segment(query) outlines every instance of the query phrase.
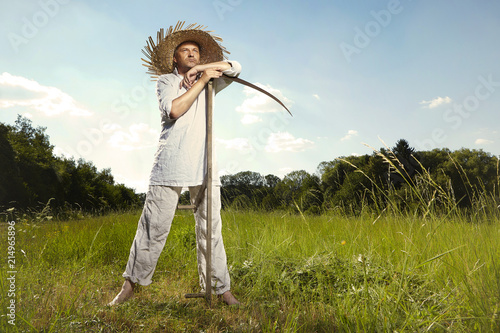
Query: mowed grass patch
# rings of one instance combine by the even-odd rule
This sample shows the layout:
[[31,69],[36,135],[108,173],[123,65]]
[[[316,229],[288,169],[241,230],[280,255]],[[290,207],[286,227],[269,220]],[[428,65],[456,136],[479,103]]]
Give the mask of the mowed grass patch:
[[[244,305],[236,308],[226,307],[217,297],[210,308],[203,299],[186,299],[183,294],[199,291],[196,264],[194,221],[190,212],[178,212],[151,285],[138,288],[136,296],[125,304],[111,308],[105,306],[118,292],[123,282],[122,275],[140,214],[118,214],[67,222],[21,222],[16,223],[17,307],[16,327],[9,325],[3,315],[0,331],[79,332],[181,332],[185,331],[236,332],[427,331],[447,331],[459,332],[499,330],[500,294],[500,246],[500,222],[496,220],[475,224],[459,217],[451,219],[364,215],[359,217],[347,217],[335,215],[307,216],[279,213],[223,211],[223,233],[232,281],[232,290]],[[2,261],[2,295],[6,294],[6,269]],[[6,237],[2,237],[0,244],[6,249]],[[6,298],[2,298],[2,309],[6,306]]]

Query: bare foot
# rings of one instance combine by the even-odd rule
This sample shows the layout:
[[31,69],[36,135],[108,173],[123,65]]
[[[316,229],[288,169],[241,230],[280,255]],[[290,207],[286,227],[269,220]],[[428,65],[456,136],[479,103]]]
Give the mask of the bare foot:
[[240,305],[240,303],[233,295],[230,291],[226,291],[226,292],[222,294],[222,298],[224,303],[228,305]]
[[108,306],[112,306],[117,305],[123,303],[132,297],[134,293],[133,291],[134,289],[134,284],[130,280],[126,279],[119,294],[109,303],[108,302]]

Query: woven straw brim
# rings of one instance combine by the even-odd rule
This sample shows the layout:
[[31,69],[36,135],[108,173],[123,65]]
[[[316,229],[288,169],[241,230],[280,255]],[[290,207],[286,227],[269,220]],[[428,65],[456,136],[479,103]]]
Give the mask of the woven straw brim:
[[195,42],[200,46],[200,64],[204,64],[214,62],[221,61],[226,58],[224,53],[230,53],[220,44],[222,40],[220,37],[212,35],[209,31],[205,31],[203,26],[195,26],[195,24],[189,25],[186,29],[182,29],[184,22],[178,22],[175,28],[171,26],[164,35],[164,29],[160,29],[157,34],[157,40],[156,45],[150,36],[145,47],[142,52],[148,59],[140,58],[146,63],[144,64],[148,69],[147,73],[155,78],[163,74],[173,73],[174,67],[173,57],[176,47],[184,42],[190,41]]

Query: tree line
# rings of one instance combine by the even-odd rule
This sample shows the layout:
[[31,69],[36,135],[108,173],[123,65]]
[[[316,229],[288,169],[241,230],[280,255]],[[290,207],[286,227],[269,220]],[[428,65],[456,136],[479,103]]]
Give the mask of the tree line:
[[110,169],[99,170],[90,162],[82,159],[76,160],[72,158],[59,157],[54,154],[54,146],[50,144],[49,137],[45,132],[46,128],[33,126],[30,120],[19,115],[13,126],[0,123],[0,205],[4,210],[13,207],[20,209],[28,209],[46,205],[50,202],[50,208],[62,211],[75,210],[82,210],[88,212],[104,212],[112,210],[122,210],[141,206],[141,197],[132,189],[115,182]]
[[[320,163],[315,173],[311,174],[303,170],[290,172],[282,178],[271,174],[263,175],[257,172],[247,171],[221,176],[223,208],[270,210],[292,210],[303,213],[319,214],[330,211],[337,211],[348,214],[357,214],[364,210],[379,212],[389,208],[401,211],[414,212],[419,210],[473,208],[498,207],[500,203],[499,194],[500,183],[499,158],[481,150],[461,149],[454,151],[445,148],[428,151],[416,151],[405,139],[401,139],[391,148],[386,147],[367,155],[342,157]],[[5,209],[12,207],[23,209],[44,206],[50,201],[50,208],[63,211],[75,209],[92,212],[141,208],[145,194],[138,194],[132,189],[115,182],[110,169],[98,170],[91,162],[56,156],[43,127],[34,127],[29,119],[19,116],[13,126],[0,123],[0,208]],[[189,195],[187,191],[181,195],[181,203],[189,203]]]
[[274,175],[263,175],[250,171],[241,172],[233,175],[226,175],[221,178],[223,206],[239,209],[261,209],[265,210],[290,209],[304,213],[319,214],[328,211],[337,211],[349,214],[358,214],[364,210],[379,212],[389,208],[402,212],[420,212],[432,209],[444,211],[475,208],[482,209],[486,206],[495,210],[500,203],[499,195],[500,179],[498,158],[481,150],[473,150],[464,148],[454,151],[445,148],[428,151],[416,151],[405,139],[401,139],[391,148],[383,148],[370,154],[344,157],[319,163],[316,173],[311,174],[303,170],[290,172],[281,179]]

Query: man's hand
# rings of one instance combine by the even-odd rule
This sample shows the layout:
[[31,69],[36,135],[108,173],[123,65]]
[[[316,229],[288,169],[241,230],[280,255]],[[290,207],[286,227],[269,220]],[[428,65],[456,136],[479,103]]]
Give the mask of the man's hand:
[[200,66],[195,66],[188,71],[184,76],[183,80],[181,82],[181,87],[185,87],[188,90],[193,86],[197,79],[201,79],[206,84],[209,80],[213,78],[219,78],[224,74],[222,73],[224,69],[220,67],[213,67],[204,69],[201,73],[201,78],[200,75]]
[[201,77],[201,81],[202,79],[205,83],[206,84],[211,79],[213,79],[221,77],[223,74],[223,70],[220,68],[209,68],[204,71]]
[[[220,61],[222,62],[217,62],[195,66],[186,72],[182,81],[181,82],[180,87],[184,87],[188,90],[193,86],[197,79],[200,79],[200,75],[205,77],[204,81],[205,85],[211,78],[217,78],[222,76],[222,72],[231,68],[231,66],[228,62]],[[214,70],[220,73],[216,74]],[[210,71],[210,73],[207,72]]]
[[189,90],[198,78],[199,74],[199,67],[197,66],[194,67],[189,70],[189,71],[184,74],[184,77],[180,84],[181,89],[183,86],[188,90]]

